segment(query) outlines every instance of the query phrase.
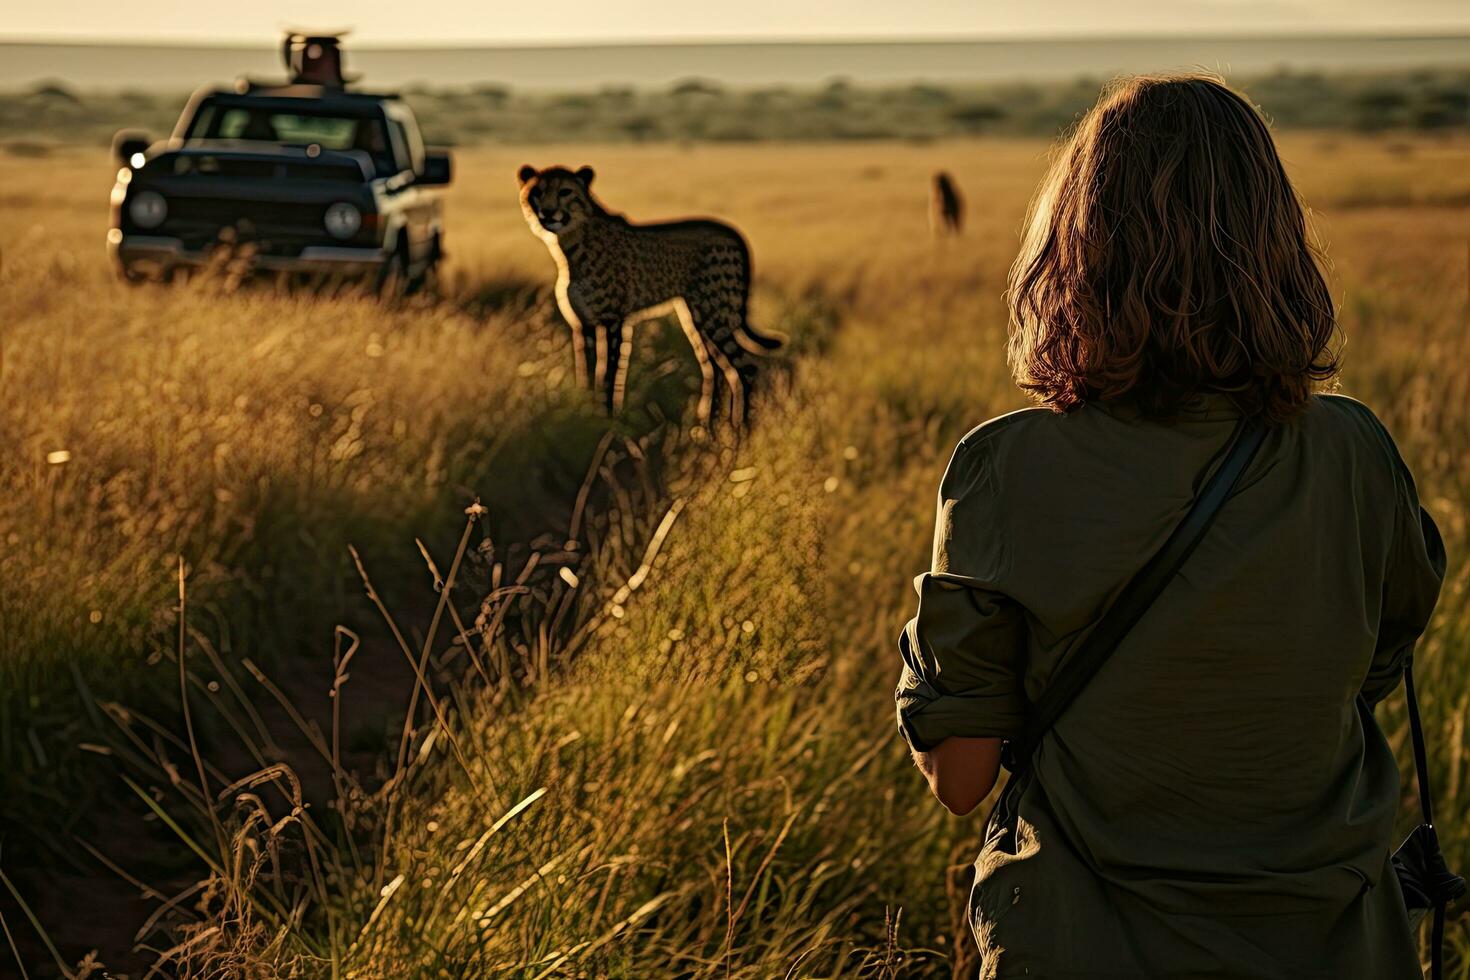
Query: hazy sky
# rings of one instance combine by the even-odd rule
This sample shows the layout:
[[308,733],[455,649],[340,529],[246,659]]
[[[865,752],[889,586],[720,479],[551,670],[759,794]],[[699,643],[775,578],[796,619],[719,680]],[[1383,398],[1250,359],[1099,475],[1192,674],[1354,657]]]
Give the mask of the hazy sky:
[[749,0],[716,3],[709,0],[558,0],[547,6],[528,0],[398,0],[307,0],[6,0],[0,22],[0,38],[159,39],[263,44],[273,41],[282,27],[351,28],[358,44],[588,41],[667,38],[723,38],[1181,33],[1254,33],[1360,31],[1427,32],[1470,31],[1470,0],[1048,0],[1028,3],[991,0]]

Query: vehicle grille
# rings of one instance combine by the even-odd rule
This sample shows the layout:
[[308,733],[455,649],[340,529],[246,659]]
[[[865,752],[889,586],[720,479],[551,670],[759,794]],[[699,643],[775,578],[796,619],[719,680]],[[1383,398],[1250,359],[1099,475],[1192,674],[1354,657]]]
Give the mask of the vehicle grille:
[[182,238],[186,248],[197,249],[222,238],[221,232],[227,230],[226,235],[242,242],[255,242],[266,254],[297,255],[304,245],[329,243],[323,225],[325,205],[170,197],[166,233]]

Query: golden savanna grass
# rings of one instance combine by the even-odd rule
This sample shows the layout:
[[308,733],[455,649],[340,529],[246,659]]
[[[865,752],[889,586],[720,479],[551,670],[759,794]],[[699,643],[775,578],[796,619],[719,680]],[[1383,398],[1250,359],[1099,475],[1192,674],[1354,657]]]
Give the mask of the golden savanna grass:
[[[950,449],[971,425],[1023,403],[1004,366],[1004,282],[1028,196],[1047,162],[1042,142],[998,142],[734,147],[538,147],[463,153],[450,199],[449,260],[439,299],[396,303],[200,283],[127,289],[112,280],[101,253],[109,163],[94,153],[0,162],[0,717],[6,829],[0,859],[74,964],[89,946],[86,910],[47,900],[44,868],[92,862],[72,831],[126,867],[131,856],[174,878],[203,875],[203,864],[107,849],[144,805],[117,776],[125,772],[219,869],[146,943],[172,952],[168,971],[192,975],[416,977],[727,977],[948,976],[957,935],[946,873],[974,852],[980,819],[951,819],[926,795],[892,729],[893,640],[912,603],[908,580],[927,562],[934,492]],[[1470,335],[1470,141],[1316,135],[1286,135],[1281,147],[1327,249],[1346,347],[1342,390],[1372,405],[1394,433],[1451,550],[1450,580],[1418,662],[1450,863],[1470,868],[1465,717],[1470,709]],[[603,201],[638,220],[706,213],[735,222],[752,241],[757,283],[754,322],[792,338],[759,399],[753,431],[737,445],[674,432],[696,374],[676,327],[638,332],[629,399],[572,551],[562,549],[576,496],[608,424],[571,382],[565,332],[549,308],[550,261],[516,210],[514,171],[522,164],[594,164]],[[431,649],[437,697],[415,717],[407,767],[398,770],[399,722],[354,731],[347,680],[342,737],[388,762],[360,773],[365,792],[300,812],[259,786],[260,811],[227,800],[207,818],[178,716],[178,561],[188,575],[187,651],[203,765],[227,771],[232,728],[213,715],[208,684],[247,656],[276,677],[323,676],[304,696],[325,698],[339,623],[370,644],[395,645],[363,591],[348,545],[354,545],[410,650]],[[469,632],[491,584],[507,585],[535,552],[571,577],[527,573],[528,591],[490,601],[485,670],[471,669],[455,623],[429,634],[438,600],[415,537],[443,577],[464,566],[448,600]],[[928,177],[941,167],[955,174],[970,204],[965,237],[936,243],[925,220]],[[153,733],[129,743],[101,700],[157,712],[179,744]],[[1470,931],[1463,916],[1452,927],[1453,976],[1470,978]],[[1407,763],[1407,735],[1397,698],[1379,714]],[[477,495],[488,511],[461,542],[462,511]],[[2,904],[15,934],[31,928]]]

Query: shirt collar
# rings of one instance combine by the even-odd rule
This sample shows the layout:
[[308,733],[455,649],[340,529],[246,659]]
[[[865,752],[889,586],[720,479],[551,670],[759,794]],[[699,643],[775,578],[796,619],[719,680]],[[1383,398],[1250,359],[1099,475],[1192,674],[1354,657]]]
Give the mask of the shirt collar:
[[[1190,396],[1181,406],[1177,416],[1172,420],[1179,423],[1210,422],[1240,419],[1241,413],[1228,394],[1213,390],[1201,390]],[[1136,421],[1145,417],[1135,404],[1127,401],[1097,401],[1096,405],[1109,414],[1122,420]]]

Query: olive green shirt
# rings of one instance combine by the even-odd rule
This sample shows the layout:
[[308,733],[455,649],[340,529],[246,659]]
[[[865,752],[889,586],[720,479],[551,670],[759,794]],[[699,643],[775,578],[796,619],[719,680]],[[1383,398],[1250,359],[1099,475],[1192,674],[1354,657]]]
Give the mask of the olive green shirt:
[[[1293,422],[1273,428],[1195,552],[1035,750],[1034,779],[1019,798],[1016,842],[985,841],[969,912],[988,978],[1257,977],[1419,979],[1416,949],[1390,862],[1399,789],[1396,761],[1371,711],[1394,688],[1436,602],[1444,570],[1443,546],[1390,437],[1369,409],[1351,399],[1323,395]],[[1067,415],[1028,409],[985,423],[961,441],[942,483],[931,572],[917,579],[918,611],[900,640],[905,666],[896,692],[901,727],[913,745],[926,749],[951,736],[1012,737],[1056,670],[1124,585],[1179,523],[1238,422],[1228,399],[1202,395],[1176,421],[1150,421],[1123,407],[1090,405]]]

